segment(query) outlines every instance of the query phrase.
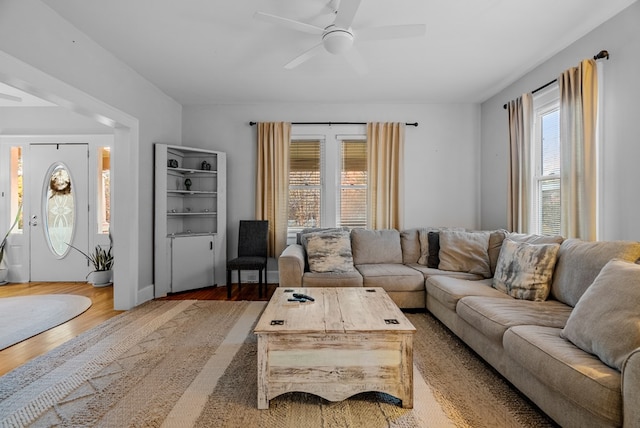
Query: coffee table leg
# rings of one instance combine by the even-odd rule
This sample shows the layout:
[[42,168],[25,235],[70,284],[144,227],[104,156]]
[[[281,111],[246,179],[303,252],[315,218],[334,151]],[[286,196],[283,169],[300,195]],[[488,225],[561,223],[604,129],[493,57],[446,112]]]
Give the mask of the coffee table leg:
[[257,360],[258,364],[257,383],[257,409],[269,409],[269,401],[267,397],[267,363],[268,357],[267,353],[268,347],[268,339],[264,335],[258,334]]
[[401,365],[402,369],[402,375],[403,383],[402,381],[403,388],[402,407],[408,409],[413,409],[413,376],[414,372],[413,359],[413,335],[406,335],[402,341],[402,357],[403,361]]

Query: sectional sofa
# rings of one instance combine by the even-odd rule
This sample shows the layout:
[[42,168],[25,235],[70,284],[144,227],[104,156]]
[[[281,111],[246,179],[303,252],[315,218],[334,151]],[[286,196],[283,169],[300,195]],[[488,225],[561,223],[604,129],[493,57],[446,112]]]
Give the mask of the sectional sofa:
[[640,242],[610,241],[590,242],[556,236],[520,235],[501,230],[481,231],[447,228],[416,228],[408,230],[353,230],[327,229],[303,231],[298,242],[286,248],[279,259],[280,286],[295,287],[383,287],[400,308],[426,308],[462,340],[560,425],[568,427],[640,426],[640,264]]

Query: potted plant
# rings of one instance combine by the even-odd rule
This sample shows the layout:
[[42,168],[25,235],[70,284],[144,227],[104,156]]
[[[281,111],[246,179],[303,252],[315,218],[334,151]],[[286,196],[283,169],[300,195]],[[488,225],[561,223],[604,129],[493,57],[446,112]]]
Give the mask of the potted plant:
[[7,243],[9,235],[18,223],[19,221],[22,208],[22,205],[20,205],[14,221],[13,223],[5,235],[0,245],[0,284],[5,284],[7,279],[8,273],[8,269],[4,260],[5,247]]
[[88,254],[70,244],[66,244],[80,253],[93,265],[94,270],[88,273],[87,277],[92,284],[96,287],[109,285],[111,282],[112,268],[114,263],[114,259],[112,251],[113,243],[111,233],[109,233],[109,237],[110,245],[107,251],[99,245],[97,245],[92,252]]

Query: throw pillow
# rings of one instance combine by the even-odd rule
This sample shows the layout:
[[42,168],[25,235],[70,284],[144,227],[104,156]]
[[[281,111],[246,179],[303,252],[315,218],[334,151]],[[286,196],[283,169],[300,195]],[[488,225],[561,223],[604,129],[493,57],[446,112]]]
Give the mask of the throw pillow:
[[624,363],[629,354],[640,346],[640,305],[640,265],[618,259],[614,259],[607,263],[581,297],[572,312],[561,335],[586,352],[596,355],[607,365],[621,371]]
[[506,293],[515,298],[526,300],[543,301],[548,298],[555,265],[560,244],[556,243],[544,244],[532,244],[525,242],[514,242],[510,238],[506,238],[503,243],[498,260],[492,285],[498,290]]
[[491,278],[491,273],[488,252],[490,232],[472,232],[444,230],[439,232],[439,244],[440,248],[439,255],[440,262],[438,268],[445,271],[466,272],[480,275],[486,278]]
[[440,247],[439,240],[439,232],[428,232],[428,248],[427,267],[432,268],[438,269],[440,263],[439,254]]
[[[425,266],[437,268],[439,263],[439,258],[435,266],[429,266],[429,258],[430,254],[429,247],[429,233],[434,232],[438,232],[444,230],[452,230],[463,231],[466,229],[459,227],[428,227],[418,229],[418,236],[420,247],[420,256],[418,259],[417,263]],[[436,259],[439,251],[439,245],[437,245],[433,251],[435,253]]]
[[316,232],[304,235],[307,242],[307,249],[310,271],[315,273],[332,272],[350,272],[354,270],[353,259],[351,250],[350,233],[345,231],[336,231],[332,232]]

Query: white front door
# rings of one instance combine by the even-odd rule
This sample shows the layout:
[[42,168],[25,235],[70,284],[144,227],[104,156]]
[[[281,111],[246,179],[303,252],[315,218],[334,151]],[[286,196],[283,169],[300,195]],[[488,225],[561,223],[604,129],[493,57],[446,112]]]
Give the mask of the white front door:
[[88,144],[31,144],[29,156],[30,184],[29,189],[30,211],[27,218],[30,228],[30,281],[84,281],[90,269],[84,256],[69,246],[69,244],[87,253],[88,249]]

